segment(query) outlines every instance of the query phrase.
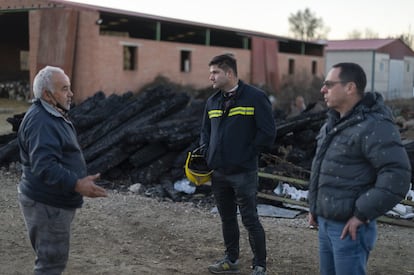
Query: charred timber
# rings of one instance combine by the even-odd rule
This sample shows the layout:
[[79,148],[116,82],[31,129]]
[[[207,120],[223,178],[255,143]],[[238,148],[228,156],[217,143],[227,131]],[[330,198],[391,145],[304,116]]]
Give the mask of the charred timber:
[[69,117],[74,121],[75,121],[79,120],[81,116],[85,115],[94,110],[97,105],[100,101],[105,99],[105,95],[102,91],[98,91],[92,96],[88,98],[78,105],[72,106],[74,107],[70,109],[69,113]]
[[130,92],[128,92],[121,96],[113,94],[108,97],[97,102],[95,108],[91,110],[86,114],[82,115],[78,115],[78,117],[73,121],[75,126],[78,130],[83,129],[89,129],[95,126],[99,123],[106,120],[114,114],[114,112],[117,112],[122,109],[128,99],[134,95]]
[[102,123],[96,125],[88,130],[83,131],[79,136],[79,142],[82,148],[86,148],[110,132],[117,128],[130,119],[140,114],[144,110],[150,106],[156,105],[160,100],[167,99],[171,94],[166,92],[166,91],[163,87],[162,89],[148,90],[124,103],[123,106],[119,106],[116,110],[109,112],[110,117]]
[[310,129],[318,132],[320,128],[326,119],[326,110],[318,112],[314,113],[303,113],[299,115],[286,120],[276,125],[277,133],[277,139],[285,136],[289,134],[295,133]]
[[12,162],[15,162],[19,161],[19,150],[17,140],[17,138],[15,138],[10,141],[4,145],[0,147],[0,165],[5,166]]
[[155,106],[145,110],[141,113],[135,115],[125,122],[114,129],[107,135],[98,140],[89,147],[84,150],[84,155],[87,162],[95,159],[105,151],[115,145],[115,146],[128,134],[131,129],[138,129],[149,124],[154,123],[184,107],[188,101],[188,95],[182,94],[177,94],[170,99],[161,102]]
[[131,173],[131,179],[132,183],[139,183],[145,185],[154,185],[158,184],[163,175],[171,169],[171,166],[177,156],[176,152],[170,152],[165,155],[161,157],[147,166],[135,169]]

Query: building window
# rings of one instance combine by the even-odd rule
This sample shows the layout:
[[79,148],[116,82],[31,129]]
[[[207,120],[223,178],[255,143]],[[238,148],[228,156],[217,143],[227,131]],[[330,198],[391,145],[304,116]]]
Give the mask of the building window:
[[182,50],[181,52],[180,61],[180,68],[181,72],[190,72],[191,70],[191,51],[186,50]]
[[293,75],[294,73],[295,67],[294,69],[295,65],[295,60],[293,59],[289,59],[289,63],[288,70],[289,75]]
[[312,65],[310,66],[312,66],[311,71],[312,71],[312,75],[316,75],[317,73],[317,61],[312,61]]
[[123,69],[132,71],[137,69],[137,58],[136,60],[137,52],[137,47],[135,46],[123,46]]

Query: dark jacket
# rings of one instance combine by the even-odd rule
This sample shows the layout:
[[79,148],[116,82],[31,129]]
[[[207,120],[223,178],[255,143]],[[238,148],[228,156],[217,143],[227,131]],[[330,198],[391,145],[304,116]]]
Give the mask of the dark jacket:
[[365,93],[364,98],[347,114],[341,119],[336,111],[329,110],[327,123],[322,127],[317,138],[317,150],[313,162],[308,196],[310,207],[310,212],[315,215],[334,220],[345,221],[354,216],[362,220],[372,220],[386,213],[402,200],[408,191],[411,177],[411,169],[408,156],[402,144],[399,132],[395,124],[390,110],[385,106],[381,95],[377,93]]
[[78,142],[75,130],[71,122],[64,117],[51,106],[42,100],[36,100],[26,113],[18,132],[18,143],[20,151],[20,157],[23,171],[19,186],[20,191],[33,200],[56,207],[69,209],[81,207],[83,202],[82,196],[74,190],[76,182],[79,178],[83,178],[87,175],[86,164]]
[[230,105],[226,111],[223,104],[225,100],[222,91],[218,91],[207,100],[204,114],[201,135],[200,144],[206,144],[207,148],[206,160],[210,168],[229,174],[257,170],[259,153],[267,149],[273,144],[276,134],[275,122],[272,115],[271,104],[264,92],[239,80],[237,92],[230,100]]

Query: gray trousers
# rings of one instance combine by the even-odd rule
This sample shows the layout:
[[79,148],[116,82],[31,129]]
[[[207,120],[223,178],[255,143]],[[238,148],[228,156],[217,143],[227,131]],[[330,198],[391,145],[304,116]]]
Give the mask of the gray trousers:
[[24,217],[25,222],[31,244],[36,254],[34,273],[36,275],[60,275],[64,270],[68,261],[70,240],[70,235],[71,223],[75,215],[76,209],[70,210],[58,208],[34,201],[25,195],[19,192],[18,195],[19,204]]

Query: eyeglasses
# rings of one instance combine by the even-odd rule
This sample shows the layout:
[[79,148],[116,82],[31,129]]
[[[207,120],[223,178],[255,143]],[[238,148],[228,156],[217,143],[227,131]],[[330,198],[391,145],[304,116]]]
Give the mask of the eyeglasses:
[[348,82],[346,81],[324,81],[322,84],[322,86],[324,86],[329,89],[336,85],[337,84],[341,83],[343,84]]

